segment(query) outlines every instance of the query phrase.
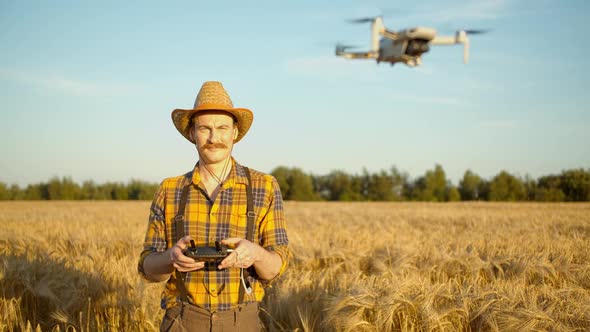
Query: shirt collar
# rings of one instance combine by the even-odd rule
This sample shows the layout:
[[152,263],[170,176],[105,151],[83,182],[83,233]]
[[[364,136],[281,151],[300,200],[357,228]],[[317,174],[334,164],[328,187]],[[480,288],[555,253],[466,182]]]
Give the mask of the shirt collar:
[[[245,167],[241,165],[232,157],[231,158],[232,167],[229,175],[227,180],[223,183],[223,188],[230,187],[237,183],[240,184],[247,184],[247,181]],[[201,182],[199,169],[198,165],[199,165],[198,161],[193,170],[192,179],[192,184],[197,185]]]

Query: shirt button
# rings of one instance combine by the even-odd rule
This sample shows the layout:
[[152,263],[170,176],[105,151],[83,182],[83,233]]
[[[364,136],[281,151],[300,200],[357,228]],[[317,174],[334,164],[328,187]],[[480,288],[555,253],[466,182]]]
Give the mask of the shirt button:
[[216,288],[212,287],[214,288],[210,288],[210,290],[212,293],[216,293]]

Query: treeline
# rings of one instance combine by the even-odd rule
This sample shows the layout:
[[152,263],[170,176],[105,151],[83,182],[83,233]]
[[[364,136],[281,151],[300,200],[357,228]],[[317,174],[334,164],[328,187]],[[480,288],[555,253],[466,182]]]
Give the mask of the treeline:
[[25,188],[21,188],[17,185],[8,186],[4,183],[0,182],[0,200],[151,200],[159,185],[138,180],[132,180],[127,183],[113,182],[109,182],[102,184],[97,184],[92,181],[85,181],[81,185],[75,182],[69,177],[58,178],[54,177],[48,182],[29,185]]
[[340,171],[333,171],[326,175],[318,176],[304,173],[300,168],[277,167],[272,173],[279,183],[284,199],[303,201],[321,200],[336,201],[431,201],[435,202],[480,200],[487,201],[590,201],[590,170],[578,169],[564,170],[561,174],[543,176],[535,180],[528,176],[521,177],[502,171],[490,179],[485,179],[470,170],[466,171],[456,187],[447,178],[442,166],[436,164],[434,169],[426,171],[424,175],[412,180],[404,173],[393,167],[388,171],[384,170],[374,173],[365,170],[359,175],[353,175]]
[[[521,177],[502,171],[490,179],[485,179],[470,170],[466,171],[456,187],[447,177],[441,165],[435,165],[434,169],[426,171],[424,175],[412,180],[407,173],[401,172],[395,167],[374,173],[365,170],[360,174],[350,174],[337,170],[325,175],[315,175],[306,173],[295,167],[277,167],[270,173],[278,180],[284,200],[309,201],[430,201],[434,202],[479,200],[486,201],[590,201],[590,170],[579,169],[563,170],[561,174],[544,176],[534,179],[528,176]],[[80,185],[68,177],[60,178],[54,177],[49,182],[29,185],[25,188],[0,182],[0,200],[151,200],[158,188],[158,184],[133,179],[127,183],[113,182],[97,184],[92,181],[85,181]]]

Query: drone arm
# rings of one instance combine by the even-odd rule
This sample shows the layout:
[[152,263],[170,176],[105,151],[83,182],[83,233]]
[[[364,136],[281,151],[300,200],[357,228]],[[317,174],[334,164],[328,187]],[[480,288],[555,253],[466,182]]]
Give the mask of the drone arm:
[[469,40],[465,31],[458,31],[456,35],[451,37],[452,36],[438,36],[430,41],[431,44],[440,45],[447,45],[462,44],[464,45],[463,60],[466,65],[469,59]]
[[373,19],[371,26],[371,48],[373,52],[377,52],[379,49],[379,36],[382,35],[385,30],[385,28],[381,17],[378,16]]
[[463,56],[464,64],[467,64],[469,60],[469,40],[467,39],[463,42],[464,46],[464,52]]
[[440,45],[452,45],[460,43],[460,41],[454,36],[437,36],[430,41],[431,44]]
[[336,55],[349,59],[372,59],[377,58],[377,54],[373,52],[337,52]]
[[399,34],[393,31],[392,31],[385,29],[384,29],[382,33],[383,37],[386,38],[393,40],[395,40],[399,39]]

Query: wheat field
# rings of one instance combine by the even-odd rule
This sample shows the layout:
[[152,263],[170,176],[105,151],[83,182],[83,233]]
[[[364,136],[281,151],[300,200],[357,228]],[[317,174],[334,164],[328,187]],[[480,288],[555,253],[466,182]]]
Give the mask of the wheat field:
[[[285,207],[293,257],[289,269],[269,291],[260,314],[269,331],[590,331],[590,204],[490,203],[315,203],[287,202]],[[163,312],[159,308],[159,299],[163,284],[147,284],[136,274],[136,264],[147,223],[149,202],[0,202],[0,331],[157,331]]]

